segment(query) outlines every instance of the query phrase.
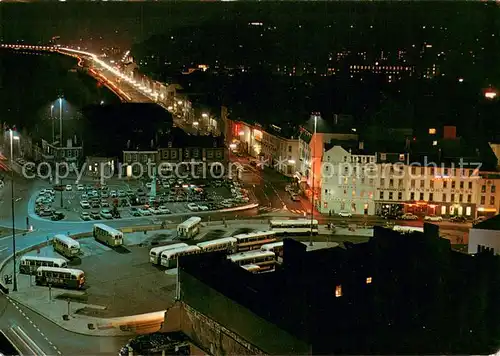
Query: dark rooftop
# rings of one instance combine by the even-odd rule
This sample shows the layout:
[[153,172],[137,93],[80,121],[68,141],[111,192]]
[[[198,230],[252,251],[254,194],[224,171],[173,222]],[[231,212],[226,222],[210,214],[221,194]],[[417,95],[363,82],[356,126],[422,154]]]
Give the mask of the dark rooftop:
[[488,219],[473,226],[474,229],[494,230],[500,230],[500,215],[496,215]]

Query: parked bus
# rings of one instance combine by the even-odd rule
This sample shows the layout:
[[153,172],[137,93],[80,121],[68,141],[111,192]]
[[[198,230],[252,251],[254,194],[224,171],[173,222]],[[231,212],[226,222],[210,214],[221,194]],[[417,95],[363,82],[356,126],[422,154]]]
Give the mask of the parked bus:
[[161,265],[168,268],[173,268],[177,267],[178,258],[182,256],[200,253],[202,250],[197,246],[185,246],[187,247],[182,247],[170,250],[167,250],[161,253]]
[[216,239],[211,241],[201,242],[196,245],[204,252],[221,251],[226,251],[229,253],[233,253],[236,251],[237,239],[233,237],[228,237],[226,238]]
[[101,242],[111,247],[120,246],[123,244],[123,233],[120,231],[110,227],[104,224],[94,224],[93,235],[96,240]]
[[280,263],[283,256],[283,245],[284,245],[283,241],[279,241],[277,242],[271,243],[263,245],[261,248],[262,251],[267,251],[274,252],[278,258],[278,260]]
[[60,234],[56,234],[53,239],[53,246],[55,251],[66,257],[70,259],[75,257],[79,254],[80,250],[80,246],[79,242],[78,242],[66,235]]
[[156,247],[151,249],[150,252],[150,262],[154,264],[159,265],[161,262],[161,254],[163,251],[189,246],[185,243],[176,243],[174,244]]
[[292,219],[288,220],[270,220],[270,229],[278,234],[301,234],[310,233],[312,229],[313,236],[314,235],[318,234],[318,221],[316,220],[304,219]]
[[424,229],[421,227],[403,226],[399,225],[395,225],[394,227],[393,225],[393,230],[396,231],[403,233],[420,232],[424,232]]
[[262,245],[274,242],[277,240],[276,236],[276,232],[272,231],[261,231],[257,232],[253,232],[244,234],[239,234],[232,237],[237,238],[237,252],[246,251],[260,249]]
[[259,271],[269,270],[274,268],[276,262],[275,258],[275,254],[273,252],[256,250],[258,251],[249,251],[230,255],[226,258],[240,266],[252,264],[260,267]]
[[191,239],[198,234],[200,229],[201,223],[201,218],[199,217],[192,217],[177,226],[177,236],[182,239]]
[[253,273],[257,273],[261,270],[260,266],[253,264],[249,264],[247,265],[242,265],[241,267],[246,270]]
[[29,274],[34,275],[39,267],[52,267],[65,268],[67,267],[67,263],[64,259],[58,258],[43,257],[33,256],[22,256],[20,260],[20,265],[19,269],[21,274]]
[[37,285],[50,285],[54,287],[62,287],[67,288],[80,289],[84,286],[85,280],[84,272],[82,270],[65,268],[49,267],[38,267],[36,274],[36,281],[35,279]]

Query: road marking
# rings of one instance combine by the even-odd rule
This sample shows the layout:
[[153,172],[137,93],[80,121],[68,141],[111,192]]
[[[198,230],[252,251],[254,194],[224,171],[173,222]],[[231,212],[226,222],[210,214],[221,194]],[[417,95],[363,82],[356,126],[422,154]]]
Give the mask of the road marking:
[[4,248],[0,249],[0,253],[1,252],[8,250],[7,246],[6,248]]

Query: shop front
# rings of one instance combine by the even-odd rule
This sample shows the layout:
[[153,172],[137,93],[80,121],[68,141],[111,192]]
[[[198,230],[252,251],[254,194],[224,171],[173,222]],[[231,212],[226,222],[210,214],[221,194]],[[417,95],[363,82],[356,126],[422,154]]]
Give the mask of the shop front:
[[404,209],[405,207],[404,203],[396,203],[392,201],[379,201],[375,203],[375,214],[378,216],[384,216],[391,215],[395,216],[404,214]]
[[468,219],[472,219],[475,217],[476,209],[475,204],[442,203],[435,203],[431,204],[424,202],[414,202],[406,204],[405,209],[405,213],[411,213],[415,215],[423,217],[424,216],[434,215],[441,216],[444,218],[449,218],[455,216],[462,216]]

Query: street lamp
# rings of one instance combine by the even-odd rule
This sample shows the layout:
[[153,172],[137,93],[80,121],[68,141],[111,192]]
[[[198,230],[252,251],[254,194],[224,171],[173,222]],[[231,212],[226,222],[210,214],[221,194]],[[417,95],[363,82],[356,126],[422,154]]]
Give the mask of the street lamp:
[[15,230],[15,215],[14,202],[15,204],[14,195],[14,186],[13,163],[13,140],[19,140],[19,137],[13,135],[13,131],[14,130],[10,129],[10,150],[11,172],[11,204],[12,226],[12,234],[13,256],[13,291],[16,292],[17,290],[16,264],[16,251]]
[[52,122],[52,145],[55,141],[55,134],[54,119],[53,115],[54,105],[52,104],[50,108],[50,119]]
[[62,97],[60,97],[59,100],[59,111],[60,129],[60,145],[62,148],[63,144],[63,140],[62,123]]
[[313,151],[313,156],[311,161],[312,173],[312,189],[311,210],[311,220],[310,233],[310,237],[309,246],[313,246],[312,238],[313,234],[313,226],[314,206],[314,176],[314,166],[315,150],[316,144],[315,140],[318,138],[315,137],[317,129],[317,115],[314,115],[314,138],[316,139],[312,142],[314,142]]

